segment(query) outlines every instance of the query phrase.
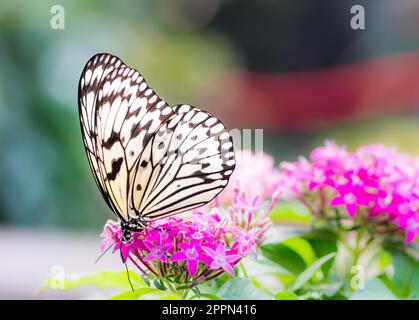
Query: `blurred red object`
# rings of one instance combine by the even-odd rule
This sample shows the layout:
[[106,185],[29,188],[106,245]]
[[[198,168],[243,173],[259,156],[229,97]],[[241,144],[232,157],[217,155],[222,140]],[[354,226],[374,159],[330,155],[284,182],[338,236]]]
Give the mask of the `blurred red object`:
[[[224,91],[221,99],[224,105],[222,113],[222,118],[229,127],[261,128],[284,131],[323,127],[343,122],[388,114],[403,111],[418,109],[419,95],[419,52],[409,52],[389,55],[369,60],[331,68],[286,74],[275,74],[234,72],[230,82],[225,87],[229,89],[228,95]],[[225,100],[227,96],[232,98]]]

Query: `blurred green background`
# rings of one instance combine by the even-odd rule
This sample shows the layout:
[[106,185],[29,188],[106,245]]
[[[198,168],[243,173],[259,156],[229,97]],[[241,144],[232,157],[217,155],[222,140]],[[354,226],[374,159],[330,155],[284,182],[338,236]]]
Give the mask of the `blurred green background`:
[[[232,128],[264,128],[264,150],[274,155],[277,162],[305,154],[328,138],[352,148],[366,143],[379,142],[398,146],[402,151],[419,154],[418,136],[419,68],[415,63],[419,46],[419,2],[412,0],[353,1],[349,0],[227,0],[47,1],[2,0],[0,7],[0,225],[99,230],[107,218],[112,216],[96,189],[82,145],[77,108],[77,83],[84,65],[91,56],[98,52],[112,52],[130,65],[139,69],[154,89],[171,104],[183,102],[205,107],[222,119]],[[295,92],[286,92],[296,98],[299,94],[300,76],[304,78],[305,86],[316,86],[318,76],[330,83],[327,76],[344,67],[349,78],[353,67],[366,76],[373,70],[385,73],[379,79],[392,85],[377,88],[374,81],[363,87],[363,77],[347,82],[343,96],[354,87],[364,100],[345,99],[338,117],[323,108],[321,101],[336,101],[336,106],[340,106],[340,94],[334,94],[333,88],[320,87],[327,93],[321,99],[315,97],[317,90],[313,91],[313,103],[303,104],[299,108],[308,108],[315,118],[303,117],[305,112],[293,105],[285,105],[276,86],[287,86],[288,80],[292,81]],[[350,7],[355,4],[363,4],[366,11],[366,30],[350,29]],[[65,29],[56,31],[50,27],[51,7],[58,4],[65,9]],[[264,80],[257,93],[261,100],[236,99],[251,92],[253,87],[243,90],[242,79],[257,81],[261,75]],[[277,115],[287,114],[287,126],[264,121],[258,113],[264,113],[267,120]],[[274,95],[269,109],[263,101]],[[242,111],[247,113],[247,121],[243,120]],[[384,57],[378,67],[373,63]],[[346,106],[356,106],[356,113]],[[383,101],[383,110],[376,101]],[[404,67],[399,73],[398,64]]]

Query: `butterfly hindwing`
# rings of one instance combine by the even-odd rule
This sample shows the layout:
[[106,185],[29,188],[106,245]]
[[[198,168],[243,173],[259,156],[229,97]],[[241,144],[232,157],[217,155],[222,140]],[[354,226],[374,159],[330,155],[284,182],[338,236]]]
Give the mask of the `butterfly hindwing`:
[[139,162],[132,184],[132,205],[138,215],[142,215],[145,220],[152,220],[182,212],[201,206],[212,200],[226,185],[235,165],[233,146],[231,136],[220,121],[208,113],[187,105],[178,105],[173,108],[177,115],[172,117],[163,124],[149,142]]

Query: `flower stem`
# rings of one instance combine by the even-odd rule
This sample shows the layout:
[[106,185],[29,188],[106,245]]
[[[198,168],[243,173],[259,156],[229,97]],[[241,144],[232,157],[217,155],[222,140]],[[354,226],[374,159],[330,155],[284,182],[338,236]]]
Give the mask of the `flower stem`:
[[147,272],[134,260],[136,259],[133,259],[131,255],[128,255],[129,260],[145,275],[147,275]]
[[[360,258],[362,254],[366,249],[366,247],[363,248],[361,245],[361,242],[363,238],[363,230],[362,228],[357,231],[354,248],[352,248],[352,252],[353,256],[352,265],[351,269],[348,275],[349,275],[349,283],[351,283],[353,274],[352,273],[353,267],[358,265],[359,261]],[[351,284],[350,287],[350,291],[354,291],[358,288],[353,288]]]
[[357,232],[355,246],[353,250],[354,255],[353,256],[353,261],[352,265],[355,266],[356,266],[359,260],[360,256],[362,252],[362,251],[360,248],[360,242],[362,238],[362,229],[361,229]]
[[239,264],[245,278],[248,279],[248,275],[246,270],[242,261],[241,260]]
[[184,291],[183,289],[182,297],[181,295],[182,300],[186,300],[187,296],[189,292],[189,290],[185,289]]
[[174,287],[170,281],[163,277],[161,279],[169,289],[172,293],[176,294],[178,293],[176,289]]
[[138,252],[138,254],[136,256],[141,262],[144,266],[157,277],[158,277],[158,273],[141,257],[141,252]]

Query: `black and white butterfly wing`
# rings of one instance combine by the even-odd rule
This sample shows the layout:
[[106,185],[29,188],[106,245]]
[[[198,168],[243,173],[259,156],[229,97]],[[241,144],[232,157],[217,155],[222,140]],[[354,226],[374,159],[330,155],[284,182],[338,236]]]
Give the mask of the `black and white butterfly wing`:
[[[161,124],[176,113],[169,106],[149,88],[143,77],[137,71],[126,66],[122,62],[117,64],[114,59],[113,68],[109,67],[107,60],[112,61],[112,58],[107,59],[109,55],[105,54],[98,57],[94,57],[88,62],[80,80],[79,99],[80,116],[83,138],[93,174],[105,200],[111,209],[124,221],[128,221],[130,215],[128,206],[129,192],[134,170],[144,148]],[[90,73],[97,76],[92,80]]]
[[82,134],[88,160],[98,186],[107,204],[123,222],[144,222],[183,212],[204,205],[215,197],[227,184],[235,165],[232,138],[222,123],[210,114],[188,105],[180,105],[172,108],[165,102],[149,87],[139,72],[127,66],[118,58],[109,54],[98,54],[89,60],[81,76],[79,87],[79,109]]
[[109,54],[104,53],[102,54],[97,54],[88,61],[81,75],[78,90],[78,100],[80,123],[82,136],[85,149],[90,166],[95,178],[96,183],[106,203],[112,208],[112,206],[107,195],[103,182],[97,174],[100,159],[97,157],[96,134],[95,119],[97,95],[99,90],[99,86],[104,79],[111,71],[125,65],[119,58]]
[[130,204],[137,217],[141,216],[144,220],[148,221],[183,212],[206,204],[222,191],[227,184],[235,166],[232,138],[220,120],[205,112],[188,105],[178,105],[172,109],[177,113],[163,124],[145,147],[135,172],[131,187],[131,195]]

